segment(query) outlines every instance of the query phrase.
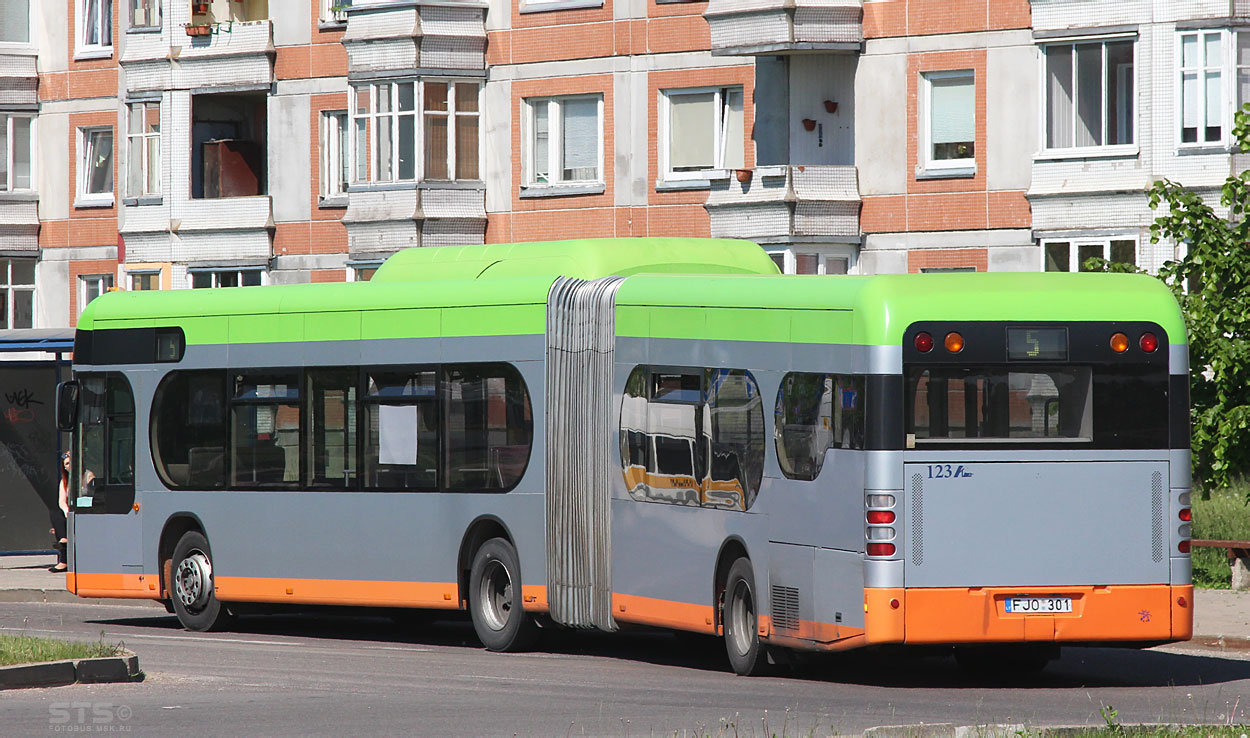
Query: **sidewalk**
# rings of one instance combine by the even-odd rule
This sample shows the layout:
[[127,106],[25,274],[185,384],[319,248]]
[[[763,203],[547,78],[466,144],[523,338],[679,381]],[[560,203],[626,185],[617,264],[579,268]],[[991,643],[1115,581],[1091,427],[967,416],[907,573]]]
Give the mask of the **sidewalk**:
[[[48,572],[48,568],[55,563],[55,556],[0,556],[0,602],[90,602],[162,607],[154,600],[109,600],[81,599],[65,590],[65,575]],[[1250,592],[1198,589],[1195,593],[1195,608],[1194,641],[1196,645],[1244,650],[1250,650]]]

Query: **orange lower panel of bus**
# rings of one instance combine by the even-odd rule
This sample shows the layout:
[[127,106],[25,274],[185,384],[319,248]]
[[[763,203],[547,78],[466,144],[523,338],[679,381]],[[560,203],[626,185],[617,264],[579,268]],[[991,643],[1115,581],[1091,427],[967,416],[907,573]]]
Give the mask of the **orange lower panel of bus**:
[[[865,590],[866,643],[940,644],[995,642],[1152,642],[1187,640],[1192,636],[1193,586],[1149,585],[1113,585],[1105,586],[942,588],[870,588]],[[1051,613],[1007,612],[1007,599],[1020,596],[1071,598],[1071,612]]]

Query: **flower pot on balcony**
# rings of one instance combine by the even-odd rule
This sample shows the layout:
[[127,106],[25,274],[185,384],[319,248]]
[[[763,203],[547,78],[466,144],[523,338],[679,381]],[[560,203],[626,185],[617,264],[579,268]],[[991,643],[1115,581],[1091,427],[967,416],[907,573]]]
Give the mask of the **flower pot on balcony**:
[[816,125],[817,121],[809,118],[802,119],[802,124],[805,130],[810,132],[815,130]]
[[185,27],[186,33],[189,36],[195,37],[208,36],[212,34],[212,25],[189,25]]
[[824,106],[827,112],[831,114],[836,114],[838,107],[838,102],[830,100],[824,100]]
[[741,183],[748,183],[751,181],[753,174],[752,170],[748,169],[736,169],[736,179]]
[[193,15],[201,15],[209,13],[210,2],[194,2],[191,4]]

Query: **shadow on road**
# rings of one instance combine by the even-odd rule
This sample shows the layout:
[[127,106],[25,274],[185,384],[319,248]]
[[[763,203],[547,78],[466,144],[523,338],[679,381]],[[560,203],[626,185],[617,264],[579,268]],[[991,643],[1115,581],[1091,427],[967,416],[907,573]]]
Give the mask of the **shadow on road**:
[[[1177,687],[1216,684],[1250,679],[1250,661],[1163,651],[1068,646],[1042,673],[1013,675],[1005,669],[984,677],[959,669],[948,650],[891,648],[830,654],[803,654],[775,665],[773,676],[822,682],[911,689],[1005,688],[1030,689],[1136,687]],[[466,613],[432,613],[396,610],[393,617],[367,612],[329,608],[310,612],[287,612],[239,617],[231,628],[232,633],[478,649],[482,649]],[[536,648],[540,653],[611,659],[714,672],[729,672],[722,641],[708,636],[637,629],[615,634],[549,629]],[[182,631],[178,620],[172,614],[151,617],[102,619],[89,621],[101,625]]]

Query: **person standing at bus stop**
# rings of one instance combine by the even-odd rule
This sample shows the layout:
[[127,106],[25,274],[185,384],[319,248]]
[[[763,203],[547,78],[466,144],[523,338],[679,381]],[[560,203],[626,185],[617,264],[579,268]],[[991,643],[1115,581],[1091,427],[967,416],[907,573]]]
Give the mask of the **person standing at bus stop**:
[[53,573],[67,571],[66,555],[67,551],[67,518],[69,510],[68,499],[68,490],[71,459],[68,451],[61,454],[61,469],[58,493],[58,505],[50,511],[50,515],[53,527],[51,532],[57,540],[56,548],[58,560],[56,564],[48,569]]

